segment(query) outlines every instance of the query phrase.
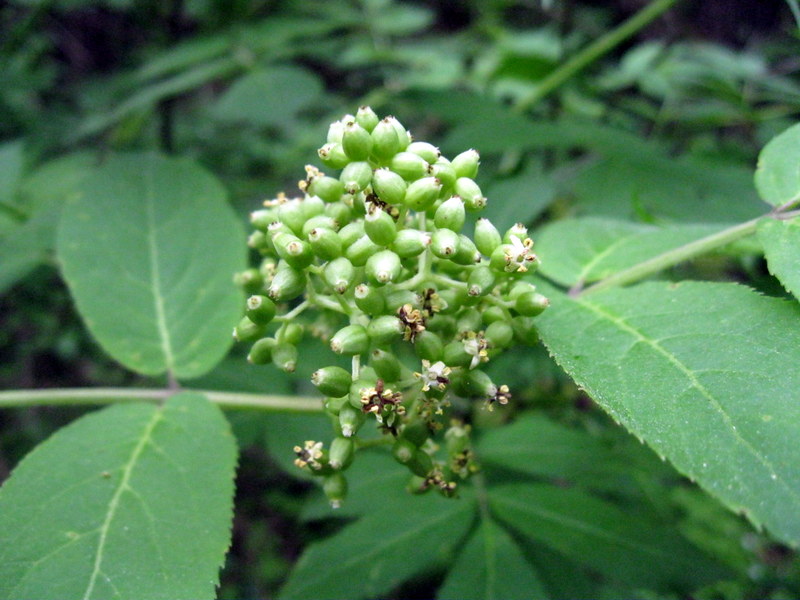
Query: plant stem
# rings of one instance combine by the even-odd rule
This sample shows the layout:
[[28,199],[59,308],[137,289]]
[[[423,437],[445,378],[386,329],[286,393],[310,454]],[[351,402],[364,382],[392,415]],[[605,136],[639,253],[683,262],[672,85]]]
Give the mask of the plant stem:
[[559,87],[581,70],[595,61],[643,28],[674,5],[678,0],[655,0],[614,29],[605,34],[586,47],[544,78],[532,92],[520,100],[514,108],[517,112],[523,112]]
[[[144,401],[151,402],[161,402],[176,392],[168,389],[106,388],[55,388],[53,389],[19,390],[0,392],[0,409],[44,405],[97,405]],[[203,394],[212,402],[225,409],[241,409],[248,408],[279,412],[320,412],[323,408],[320,399],[309,397],[268,395],[184,389],[182,390]]]
[[578,288],[570,291],[570,296],[580,296],[595,292],[615,286],[620,286],[634,282],[672,266],[738,240],[755,232],[758,224],[761,220],[768,217],[759,217],[670,250],[612,275],[582,290]]

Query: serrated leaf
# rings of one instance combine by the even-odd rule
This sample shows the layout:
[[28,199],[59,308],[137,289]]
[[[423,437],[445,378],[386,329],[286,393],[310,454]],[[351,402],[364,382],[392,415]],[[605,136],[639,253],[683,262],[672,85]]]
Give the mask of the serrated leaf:
[[236,448],[229,427],[219,409],[195,392],[175,395],[162,406],[139,404],[118,405],[90,414],[62,429],[27,455],[0,490],[0,595],[1,599],[34,598],[132,599],[214,598],[218,572],[229,544]]
[[800,404],[795,401],[800,387],[800,308],[795,304],[762,296],[745,287],[733,284],[689,282],[678,284],[652,282],[625,289],[614,289],[572,299],[552,291],[552,306],[538,320],[542,338],[557,362],[613,417],[731,509],[745,513],[757,525],[764,525],[775,535],[793,546],[800,542],[800,448],[795,442],[800,436]]
[[406,502],[401,508],[387,512],[380,506],[374,506],[372,512],[333,536],[308,548],[297,563],[279,597],[287,600],[311,598],[322,600],[345,598],[356,599],[382,596],[407,579],[449,559],[454,547],[460,542],[475,516],[475,501],[465,495],[459,499],[447,499],[433,495],[421,497],[405,495]]
[[231,343],[231,330],[241,313],[241,296],[232,284],[232,274],[245,266],[244,228],[226,203],[224,190],[213,176],[189,160],[169,158],[155,154],[133,154],[114,157],[85,180],[79,197],[68,200],[59,229],[57,244],[62,270],[85,324],[107,352],[126,367],[144,374],[155,375],[168,371],[181,378],[197,377],[211,369],[225,354]]
[[724,572],[677,534],[674,529],[627,513],[608,502],[595,498],[575,489],[561,488],[544,484],[513,484],[490,489],[490,505],[497,518],[528,539],[544,544],[570,558],[603,573],[607,578],[623,582],[632,589],[639,587],[676,588],[690,589],[696,585],[709,582]]
[[476,529],[454,563],[437,595],[438,600],[540,600],[548,597],[537,574],[512,538],[500,527],[488,518],[480,527]]
[[796,124],[769,141],[764,147],[759,155],[758,164],[755,174],[755,184],[759,194],[764,201],[774,206],[778,206],[800,198],[800,124]]
[[798,299],[800,299],[800,219],[796,218],[791,220],[783,220],[765,219],[760,222],[758,228],[758,238],[763,247],[769,271],[780,280],[784,287]]
[[536,253],[542,259],[541,273],[556,282],[566,286],[597,281],[662,253],[719,231],[723,226],[703,225],[672,225],[663,228],[631,222],[592,217],[561,220],[544,227],[535,235]]

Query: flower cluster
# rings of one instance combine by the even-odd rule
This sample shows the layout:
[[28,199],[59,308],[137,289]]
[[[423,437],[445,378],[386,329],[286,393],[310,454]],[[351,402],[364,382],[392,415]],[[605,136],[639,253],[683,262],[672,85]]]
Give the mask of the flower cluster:
[[[478,399],[486,410],[510,402],[508,386],[495,384],[482,368],[493,356],[515,344],[531,345],[539,340],[533,319],[548,306],[548,300],[523,278],[539,265],[525,226],[518,224],[501,234],[486,218],[470,218],[488,203],[475,179],[480,155],[470,149],[449,160],[434,145],[414,139],[395,117],[379,118],[370,107],[363,108],[330,125],[327,142],[318,151],[325,170],[308,165],[296,198],[280,194],[250,216],[254,229],[248,244],[262,255],[261,264],[236,276],[241,286],[250,293],[245,315],[233,333],[238,340],[252,344],[248,358],[253,364],[273,363],[287,372],[296,369],[298,343],[307,332],[325,340],[335,353],[352,357],[352,370],[330,365],[315,372],[311,380],[325,397],[324,408],[336,420],[335,437],[326,451],[319,441],[295,447],[296,464],[324,478],[323,487],[334,505],[341,502],[347,490],[343,472],[352,461],[358,429],[372,417],[393,446],[393,456],[415,475],[417,490],[435,488],[448,495],[454,494],[457,479],[467,478],[476,468],[469,445],[469,427],[456,420],[450,398]],[[436,433],[444,428],[446,460],[437,460]],[[474,221],[473,237],[463,232]]]

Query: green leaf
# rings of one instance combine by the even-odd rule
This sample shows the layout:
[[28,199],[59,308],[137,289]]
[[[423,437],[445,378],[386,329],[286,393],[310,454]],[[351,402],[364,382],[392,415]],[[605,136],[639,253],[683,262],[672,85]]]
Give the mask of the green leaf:
[[530,565],[513,539],[500,527],[488,518],[480,528],[476,529],[459,555],[437,595],[440,600],[527,600],[532,598],[541,599],[548,597],[534,568]]
[[199,394],[185,393],[174,396],[161,406],[142,404],[118,405],[90,414],[60,430],[26,457],[0,490],[0,595],[1,599],[32,598],[136,599],[214,598],[218,573],[229,545],[236,447],[228,426],[220,411]]
[[592,217],[561,220],[544,227],[535,235],[536,253],[542,259],[541,273],[556,282],[566,286],[597,281],[662,253],[721,230],[723,226],[701,225],[676,225],[661,228],[643,224]]
[[793,545],[800,543],[800,446],[800,405],[793,401],[800,386],[800,308],[795,304],[762,296],[745,287],[732,284],[689,282],[678,284],[652,282],[625,289],[614,289],[573,299],[552,291],[552,305],[538,320],[542,338],[557,362],[613,417],[731,509],[745,513],[757,525],[764,525],[775,535]]
[[779,279],[786,289],[800,299],[800,247],[800,219],[796,218],[791,220],[781,220],[765,219],[760,222],[758,228],[758,238],[763,246],[769,270],[773,275]]
[[723,573],[716,565],[695,549],[671,528],[625,512],[608,502],[590,496],[576,489],[560,488],[543,484],[513,484],[491,489],[490,494],[490,506],[496,517],[526,538],[543,544],[602,573],[609,578],[623,582],[632,589],[639,587],[671,588],[687,581],[689,589],[698,583],[709,582]]
[[765,145],[759,156],[755,177],[756,188],[764,201],[774,206],[778,206],[800,198],[800,124],[796,124],[778,135]]
[[[287,66],[275,66],[270,68],[251,71],[235,81],[227,91],[212,108],[212,114],[220,120],[249,123],[258,126],[277,126],[284,129],[293,122],[297,113],[311,104],[323,92],[323,87],[318,77],[311,72],[299,67]],[[287,94],[286,90],[291,90],[291,94]]]
[[402,582],[439,564],[449,564],[452,553],[474,519],[476,503],[464,495],[459,499],[445,499],[434,494],[422,497],[406,495],[404,505],[387,512],[380,506],[374,506],[368,515],[323,541],[312,545],[305,551],[296,565],[280,595],[282,599],[309,598],[323,600],[344,598],[359,599],[385,595]]
[[169,158],[154,154],[133,154],[114,157],[85,181],[81,194],[67,203],[58,234],[58,254],[66,280],[87,327],[108,353],[128,368],[150,376],[169,371],[179,378],[196,377],[208,371],[221,359],[231,344],[231,330],[241,313],[241,296],[232,284],[232,273],[245,267],[245,247],[243,227],[226,203],[224,189],[213,176],[189,160]]

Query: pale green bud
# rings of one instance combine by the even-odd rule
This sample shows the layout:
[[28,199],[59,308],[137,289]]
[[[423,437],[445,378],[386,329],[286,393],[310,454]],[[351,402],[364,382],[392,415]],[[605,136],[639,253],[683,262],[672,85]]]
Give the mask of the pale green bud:
[[432,168],[430,164],[418,155],[410,152],[400,152],[391,159],[390,166],[391,170],[400,175],[404,179],[408,181],[413,181],[432,174]]
[[517,316],[512,319],[511,323],[514,334],[514,338],[520,343],[530,346],[534,346],[538,343],[539,339],[538,331],[533,317],[523,316]]
[[308,193],[319,197],[324,201],[330,203],[339,201],[344,193],[344,184],[338,179],[327,176],[317,176],[312,179],[308,186]]
[[443,228],[435,231],[431,238],[431,250],[436,257],[443,258],[451,258],[456,252],[459,241],[458,234],[451,230]]
[[431,164],[435,163],[441,156],[440,149],[429,143],[420,141],[415,141],[410,144],[406,150],[421,157],[427,162]]
[[372,319],[367,326],[367,332],[372,342],[377,346],[385,346],[399,339],[402,335],[404,331],[404,327],[399,318],[393,315],[383,315]]
[[342,141],[342,145],[346,154],[351,160],[360,161],[367,159],[371,153],[372,145],[372,140],[369,132],[354,121],[350,121],[345,124]]
[[355,449],[355,443],[351,437],[336,437],[331,443],[329,453],[329,463],[332,468],[336,470],[345,470],[352,462]]
[[343,250],[341,239],[338,234],[331,229],[324,227],[319,227],[311,230],[308,236],[309,242],[313,252],[323,260],[331,260],[341,256]]
[[345,255],[352,263],[355,267],[363,267],[367,262],[367,260],[381,250],[381,246],[376,245],[366,234],[349,246],[345,251]]
[[364,225],[362,221],[353,221],[350,222],[340,229],[338,233],[342,241],[343,248],[347,248],[365,235]]
[[341,472],[336,472],[325,477],[323,483],[323,490],[332,508],[340,508],[347,495],[348,487],[347,480]]
[[306,280],[304,273],[293,268],[286,262],[282,261],[278,263],[278,267],[269,288],[268,293],[271,299],[277,302],[282,302],[294,299],[305,291]]
[[399,147],[398,151],[405,151],[411,142],[412,142],[411,135],[400,122],[400,121],[393,116],[388,116],[387,119],[394,129],[398,137]]
[[344,257],[339,257],[327,263],[323,271],[323,276],[325,280],[337,293],[342,294],[348,289],[353,282],[355,274],[355,269],[350,261]]
[[367,259],[365,270],[366,275],[373,284],[382,285],[395,281],[399,277],[401,270],[401,266],[400,259],[397,254],[389,250],[384,250],[374,254]]
[[265,326],[254,323],[249,317],[244,316],[235,327],[233,331],[233,336],[236,341],[243,342],[253,341],[261,337],[264,333],[266,329]]
[[389,117],[387,117],[378,122],[371,133],[372,145],[372,153],[379,161],[388,161],[398,152],[402,150],[401,145],[401,141],[395,128]]
[[463,227],[465,220],[465,210],[463,202],[459,196],[453,196],[440,204],[434,216],[434,223],[437,228],[446,228],[458,232]]
[[267,325],[275,317],[276,309],[274,302],[265,296],[261,295],[251,295],[247,301],[247,309],[246,313],[249,319],[258,325]]
[[278,220],[276,212],[271,209],[260,209],[250,213],[250,223],[257,229],[263,232],[267,232],[270,224]]
[[389,352],[379,349],[375,349],[370,354],[370,366],[375,370],[377,377],[381,378],[384,382],[394,382],[399,380],[401,375],[401,366],[400,362],[393,352]]
[[519,314],[531,317],[541,314],[549,305],[549,299],[543,295],[537,292],[528,292],[521,295],[516,299],[515,308]]
[[358,124],[366,130],[371,133],[380,120],[379,118],[370,106],[361,106],[358,110],[355,116],[355,119]]
[[442,190],[450,194],[454,188],[457,177],[455,171],[450,162],[445,157],[440,157],[432,166],[432,175],[439,179],[442,184]]
[[468,211],[473,212],[480,210],[486,206],[486,199],[483,195],[479,186],[474,180],[464,177],[460,177],[456,180],[454,189],[456,194],[460,196],[465,203],[465,207]]
[[483,265],[478,265],[471,271],[467,281],[468,287],[468,294],[472,296],[483,296],[489,293],[495,285],[496,276],[493,270],[487,266]]
[[459,234],[458,239],[458,243],[455,254],[450,258],[453,262],[459,265],[472,265],[481,261],[481,255],[474,243],[469,237],[463,234]]
[[342,397],[348,394],[352,381],[351,374],[346,370],[337,366],[328,366],[317,370],[312,374],[311,379],[312,383],[319,389],[321,393],[327,396],[337,397]]
[[346,166],[350,161],[350,159],[345,152],[341,143],[327,143],[317,150],[317,152],[320,159],[325,166],[334,169],[340,169]]
[[[301,199],[291,199],[279,205],[277,211],[278,220],[297,235],[301,234],[303,225],[306,219]],[[277,229],[274,225],[270,225],[268,229],[273,235]]]
[[262,365],[272,363],[272,352],[278,342],[273,338],[261,338],[256,341],[251,348],[247,358],[248,362],[255,365]]
[[309,265],[313,259],[314,253],[309,243],[291,234],[285,233],[280,233],[273,238],[273,242],[278,255],[293,267],[299,270],[303,269]]
[[415,257],[422,253],[429,244],[431,240],[429,234],[413,229],[405,229],[398,232],[390,248],[401,258],[408,258]]
[[352,162],[345,166],[339,178],[343,182],[346,193],[353,194],[362,191],[371,183],[373,172],[368,162],[360,161],[358,162]]
[[374,288],[365,284],[358,284],[354,291],[354,301],[359,309],[369,315],[377,315],[384,312],[386,305],[384,297],[381,293]]
[[288,373],[291,373],[295,371],[297,363],[298,353],[296,346],[290,343],[284,342],[279,342],[272,349],[272,363],[281,370]]
[[475,227],[474,241],[478,249],[483,255],[491,257],[493,253],[502,242],[502,239],[499,232],[489,220],[485,218],[481,218],[477,220]]
[[311,231],[316,228],[323,228],[335,231],[339,228],[335,220],[331,217],[325,214],[321,214],[310,218],[304,223],[302,231],[302,237],[307,239]]
[[456,173],[457,177],[464,177],[473,179],[477,176],[480,159],[479,153],[475,149],[470,149],[457,155],[452,161],[452,165]]
[[442,188],[441,182],[436,177],[424,177],[409,184],[405,195],[404,202],[410,208],[417,211],[423,211],[428,209],[437,199]]
[[352,406],[349,402],[346,404],[342,405],[339,411],[339,423],[343,437],[350,437],[354,436],[366,420],[366,417],[360,409]]
[[372,180],[372,184],[373,190],[383,202],[390,204],[399,204],[403,202],[407,192],[407,185],[405,181],[401,176],[387,168],[380,168],[373,173]]
[[369,338],[365,327],[361,325],[355,324],[344,327],[335,333],[330,342],[331,349],[338,354],[351,355],[356,355],[365,353],[369,347]]
[[393,218],[385,211],[375,205],[370,205],[364,220],[364,228],[366,233],[374,243],[380,246],[389,246],[395,238],[397,234],[397,227]]

